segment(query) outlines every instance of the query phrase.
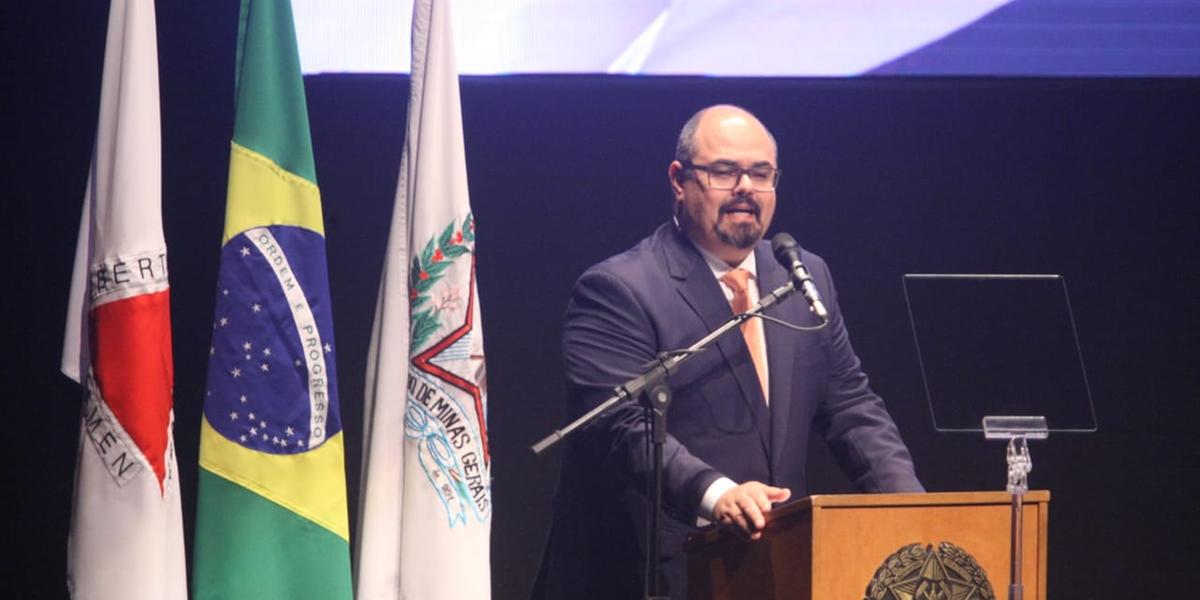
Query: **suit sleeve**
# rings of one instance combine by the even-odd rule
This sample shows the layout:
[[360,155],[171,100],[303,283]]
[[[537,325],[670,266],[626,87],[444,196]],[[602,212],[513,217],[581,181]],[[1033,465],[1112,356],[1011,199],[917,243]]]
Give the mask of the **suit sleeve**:
[[822,432],[833,453],[846,473],[860,489],[873,492],[923,492],[924,488],[916,477],[911,457],[881,398],[871,390],[867,376],[851,345],[832,281],[825,264],[818,259],[813,264],[815,274],[825,281],[830,305],[830,320],[828,326],[830,369],[827,392],[818,410],[815,423],[818,430]]
[[[575,285],[564,323],[563,346],[568,392],[568,412],[573,419],[612,396],[616,386],[642,373],[647,363],[655,358],[659,346],[654,325],[636,295],[627,284],[610,273],[591,269]],[[579,432],[578,444],[588,457],[632,489],[642,489],[647,476],[652,473],[649,428],[641,403],[626,402],[611,408]],[[664,499],[668,513],[688,522],[695,518],[702,495],[711,483],[721,476],[715,469],[693,455],[673,437],[668,436],[664,449]]]

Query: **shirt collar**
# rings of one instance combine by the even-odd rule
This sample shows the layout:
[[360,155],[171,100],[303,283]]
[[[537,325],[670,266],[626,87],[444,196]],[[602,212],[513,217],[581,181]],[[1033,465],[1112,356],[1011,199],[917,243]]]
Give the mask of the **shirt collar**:
[[746,258],[738,265],[731,267],[723,260],[710,253],[693,242],[683,231],[678,219],[678,216],[674,216],[672,220],[677,230],[701,255],[705,260],[715,277],[719,280],[726,273],[736,268],[741,268],[747,271],[753,280],[757,280],[755,251],[750,252]]
[[743,269],[750,273],[751,279],[757,280],[755,253],[753,251],[739,264],[735,266],[730,266],[729,264],[697,245],[693,241],[693,246],[698,250],[713,273],[718,280],[727,273],[737,268]]

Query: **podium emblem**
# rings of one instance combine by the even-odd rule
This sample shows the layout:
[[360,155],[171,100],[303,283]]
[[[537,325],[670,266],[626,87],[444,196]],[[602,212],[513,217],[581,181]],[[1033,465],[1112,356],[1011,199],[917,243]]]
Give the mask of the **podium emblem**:
[[867,587],[864,600],[995,600],[993,589],[985,573],[972,556],[962,549],[947,542],[939,542],[936,551],[931,544],[924,545],[917,543],[906,545],[886,558]]

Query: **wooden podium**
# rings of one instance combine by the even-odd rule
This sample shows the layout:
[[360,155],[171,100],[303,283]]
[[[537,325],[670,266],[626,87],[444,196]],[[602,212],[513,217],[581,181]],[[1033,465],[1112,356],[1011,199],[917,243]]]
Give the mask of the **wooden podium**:
[[[812,496],[770,512],[763,538],[751,543],[717,527],[691,536],[686,545],[688,555],[689,598],[696,600],[863,600],[912,599],[916,587],[942,581],[954,588],[953,597],[988,598],[983,589],[967,593],[981,581],[963,583],[964,575],[982,569],[997,600],[1006,599],[1010,575],[1011,496],[1004,492],[959,492],[951,493],[824,495]],[[1046,599],[1047,538],[1049,491],[1029,491],[1023,499],[1022,574],[1025,600]],[[966,553],[954,550],[938,551],[944,541]],[[919,545],[898,556],[897,551],[914,544]],[[876,595],[867,598],[868,587],[873,584]]]

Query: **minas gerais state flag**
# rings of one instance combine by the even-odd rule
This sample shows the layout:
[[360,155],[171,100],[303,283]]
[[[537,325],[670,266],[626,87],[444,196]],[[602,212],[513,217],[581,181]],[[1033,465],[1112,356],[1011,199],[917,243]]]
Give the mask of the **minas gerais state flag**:
[[181,600],[186,598],[185,558],[179,484],[173,437],[173,373],[167,261],[162,225],[160,116],[154,3],[149,0],[112,0],[110,8],[97,131],[78,238],[61,367],[64,373],[85,387],[68,553],[68,589],[76,600]]

